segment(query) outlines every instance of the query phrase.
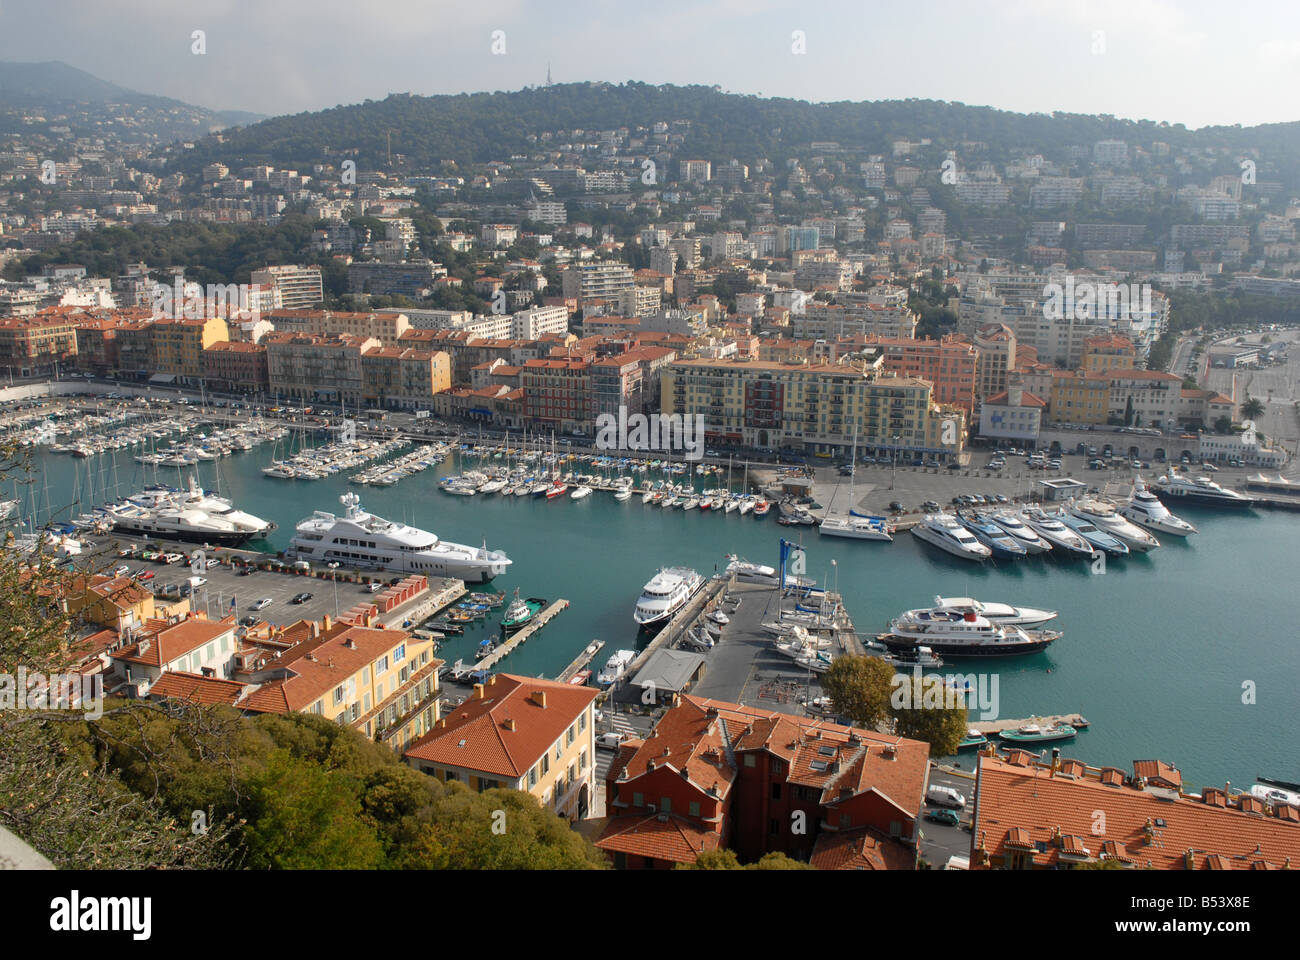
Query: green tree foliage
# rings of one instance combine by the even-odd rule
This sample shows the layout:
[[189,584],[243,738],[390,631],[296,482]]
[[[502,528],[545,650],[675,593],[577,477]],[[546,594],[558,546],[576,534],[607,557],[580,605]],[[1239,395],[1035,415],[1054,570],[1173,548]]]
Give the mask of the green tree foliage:
[[1244,418],[1249,419],[1256,419],[1264,414],[1266,408],[1263,402],[1254,397],[1249,397],[1241,407],[1241,413]]
[[936,676],[918,678],[914,676],[905,682],[910,684],[910,690],[900,689],[899,693],[910,695],[895,697],[889,712],[896,722],[898,736],[930,743],[932,756],[949,756],[956,753],[958,745],[965,736],[968,728],[968,711],[960,697],[955,697],[939,683]]
[[847,717],[856,724],[870,729],[889,715],[889,705],[895,670],[878,657],[856,656],[842,656],[834,660],[822,679],[822,688],[831,699],[837,713]]
[[812,870],[811,865],[792,859],[780,852],[770,852],[754,863],[742,865],[736,853],[730,849],[725,848],[717,850],[701,852],[694,864],[678,864],[675,869],[684,870]]

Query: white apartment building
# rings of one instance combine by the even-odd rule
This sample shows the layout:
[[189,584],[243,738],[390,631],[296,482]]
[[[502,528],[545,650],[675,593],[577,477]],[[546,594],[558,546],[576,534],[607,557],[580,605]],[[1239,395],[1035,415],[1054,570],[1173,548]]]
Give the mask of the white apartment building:
[[322,278],[320,266],[277,265],[251,271],[250,284],[272,288],[279,297],[279,307],[286,309],[309,309],[321,305],[324,299]]

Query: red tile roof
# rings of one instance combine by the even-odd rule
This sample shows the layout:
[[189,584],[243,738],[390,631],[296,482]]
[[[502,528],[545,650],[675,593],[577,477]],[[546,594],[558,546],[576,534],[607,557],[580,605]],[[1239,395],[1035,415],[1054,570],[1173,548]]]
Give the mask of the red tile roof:
[[905,843],[868,828],[846,831],[823,830],[818,836],[810,860],[811,866],[823,870],[910,870],[916,867],[916,850]]
[[206,677],[186,672],[167,672],[151,685],[148,696],[152,699],[174,699],[186,702],[208,705],[220,703],[233,706],[243,693],[244,684],[237,681]]
[[698,827],[681,817],[668,814],[662,819],[654,814],[638,818],[624,817],[612,819],[606,826],[597,842],[598,846],[605,851],[637,855],[663,861],[682,863],[694,863],[701,852],[718,849],[720,842],[720,836],[715,832]]

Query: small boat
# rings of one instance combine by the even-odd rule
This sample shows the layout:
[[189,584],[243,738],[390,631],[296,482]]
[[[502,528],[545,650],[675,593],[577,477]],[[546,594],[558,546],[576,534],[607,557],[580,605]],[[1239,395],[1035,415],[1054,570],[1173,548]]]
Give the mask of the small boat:
[[924,669],[936,669],[944,667],[944,661],[928,646],[918,646],[913,649],[883,656],[882,659],[898,668],[908,669],[914,667],[920,667]]
[[1047,727],[1043,727],[1036,723],[1027,723],[1015,729],[1002,730],[998,734],[1000,739],[1015,743],[1036,743],[1072,739],[1076,734],[1076,729],[1071,725],[1062,723]]
[[730,618],[725,613],[720,610],[716,610],[708,615],[708,618],[714,622],[721,625],[725,625],[730,622]]
[[583,669],[570,678],[569,683],[575,686],[584,686],[588,685],[593,675],[591,669]]
[[633,494],[632,487],[624,486],[619,488],[615,491],[614,498],[617,502],[624,502],[630,499]]
[[769,501],[764,500],[760,500],[753,504],[753,512],[755,517],[763,517],[767,515],[770,510],[771,505]]
[[584,485],[580,485],[573,490],[570,494],[570,499],[575,500],[581,500],[591,495],[592,491],[591,487]]
[[615,652],[606,663],[604,667],[597,676],[597,684],[603,687],[617,682],[624,674],[636,656],[635,651],[623,649]]
[[984,746],[989,742],[987,736],[974,728],[970,728],[962,741],[958,744],[957,749],[959,751],[978,748]]
[[501,624],[502,630],[507,634],[512,633],[526,626],[546,605],[546,601],[541,598],[533,598],[521,599],[516,587],[513,600],[503,613]]

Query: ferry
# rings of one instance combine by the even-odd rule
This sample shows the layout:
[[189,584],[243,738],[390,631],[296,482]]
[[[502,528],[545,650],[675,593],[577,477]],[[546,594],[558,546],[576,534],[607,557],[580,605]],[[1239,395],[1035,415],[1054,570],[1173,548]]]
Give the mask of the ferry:
[[683,567],[674,567],[659,570],[645,586],[638,600],[634,613],[634,620],[641,626],[649,626],[667,621],[698,592],[705,582],[704,578],[695,570]]
[[346,567],[389,570],[455,578],[471,582],[486,582],[504,573],[512,562],[504,552],[472,547],[442,540],[428,531],[384,519],[363,511],[357,494],[349,491],[338,498],[345,508],[343,516],[319,510],[296,525],[296,532],[286,553],[297,558],[323,563],[336,562]]
[[1027,723],[1015,729],[1002,730],[997,735],[1002,740],[1014,743],[1036,743],[1057,741],[1075,738],[1077,731],[1073,726],[1064,723],[1043,727],[1036,723]]

